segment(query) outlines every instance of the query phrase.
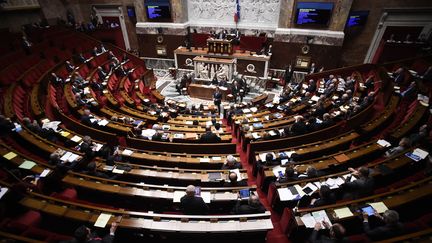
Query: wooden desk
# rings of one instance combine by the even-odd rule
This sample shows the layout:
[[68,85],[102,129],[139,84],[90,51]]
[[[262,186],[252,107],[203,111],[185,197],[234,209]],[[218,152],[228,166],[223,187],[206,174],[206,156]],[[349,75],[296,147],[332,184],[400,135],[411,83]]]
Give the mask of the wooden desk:
[[[213,95],[215,91],[216,87],[217,86],[208,85],[194,84],[190,84],[188,87],[188,94],[192,97],[209,100],[213,100]],[[225,101],[227,100],[227,96],[230,91],[227,90],[229,89],[223,89],[221,88],[220,90],[222,94],[222,100]]]

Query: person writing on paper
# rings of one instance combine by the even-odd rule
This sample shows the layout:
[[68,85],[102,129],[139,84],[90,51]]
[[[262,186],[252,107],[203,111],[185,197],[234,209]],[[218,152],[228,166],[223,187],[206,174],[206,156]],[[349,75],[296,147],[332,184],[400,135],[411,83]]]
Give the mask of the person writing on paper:
[[[344,242],[348,242],[348,240],[344,238],[346,230],[345,229],[341,224],[337,223],[333,224],[334,225],[329,225],[328,222],[323,221],[322,223],[318,222],[316,223],[313,231],[310,237],[309,238],[309,242],[312,243],[329,243]],[[324,234],[319,234],[319,233],[322,228],[323,225],[324,229],[328,229],[328,235]]]
[[203,215],[208,214],[209,207],[208,209],[208,207],[202,198],[203,197],[197,196],[195,194],[195,186],[191,185],[188,185],[186,189],[186,195],[181,198],[180,203],[180,208],[183,213],[189,215]]
[[228,155],[224,164],[221,169],[224,170],[241,169],[242,167],[241,163],[237,161],[235,157],[231,155]]
[[222,185],[225,187],[240,187],[247,186],[247,181],[242,180],[238,181],[238,178],[237,173],[233,172],[230,172],[228,177],[229,181],[227,181]]
[[100,237],[94,232],[89,228],[83,225],[77,228],[74,233],[74,238],[71,240],[61,241],[61,243],[102,243],[102,242],[106,243],[110,243],[114,241],[114,238],[117,227],[117,223],[113,222],[111,225],[110,229],[110,233],[102,238]]
[[238,199],[238,200],[233,210],[231,211],[235,214],[251,214],[264,213],[266,210],[262,204],[260,202],[258,197],[254,194],[253,194],[249,196],[249,198],[246,204],[242,204],[242,201],[239,194]]
[[398,145],[398,146],[391,148],[390,149],[386,151],[385,156],[386,157],[388,158],[396,155],[402,152],[407,149],[411,146],[411,142],[409,138],[407,137],[405,137],[401,139]]
[[367,236],[373,241],[378,240],[382,240],[394,237],[403,234],[404,229],[403,225],[399,220],[399,215],[397,211],[391,210],[386,210],[382,216],[375,211],[375,215],[374,216],[386,223],[382,226],[371,229],[369,223],[369,217],[367,213],[363,211],[363,229]]
[[[373,178],[370,177],[370,172],[368,168],[366,167],[361,167],[357,170],[356,170],[352,168],[347,169],[352,173],[345,179],[345,183],[343,184],[344,194],[343,198],[351,198],[355,199],[359,198],[364,197],[371,194],[373,192],[374,186],[374,182]],[[358,179],[351,181],[353,176]]]

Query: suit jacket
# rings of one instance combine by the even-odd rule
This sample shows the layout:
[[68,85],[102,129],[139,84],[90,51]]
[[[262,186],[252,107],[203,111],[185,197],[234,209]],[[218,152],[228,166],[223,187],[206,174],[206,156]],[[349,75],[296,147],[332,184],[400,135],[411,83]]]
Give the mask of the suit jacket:
[[390,238],[403,234],[403,224],[401,223],[392,226],[388,225],[380,226],[370,230],[370,226],[368,222],[363,222],[363,227],[364,231],[369,238],[373,240],[381,240]]
[[351,197],[355,199],[358,198],[366,196],[372,193],[374,185],[374,180],[371,178],[360,178],[352,182],[345,182],[344,186],[347,192],[344,197]]
[[221,141],[221,138],[219,137],[215,134],[211,132],[207,132],[200,137],[200,142],[205,143],[217,143]]
[[292,125],[291,130],[291,132],[295,135],[299,135],[303,134],[307,132],[307,127],[305,123],[303,122],[296,122]]
[[333,239],[332,239],[326,235],[320,234],[319,235],[319,231],[315,230],[314,229],[310,237],[309,238],[309,242],[312,243],[327,243],[350,242],[345,238],[341,240]]
[[220,92],[215,92],[213,95],[213,97],[215,105],[220,105],[221,103],[222,97],[222,93]]
[[257,206],[252,206],[248,204],[242,204],[242,200],[238,200],[237,203],[234,208],[233,211],[234,214],[251,214],[264,213],[266,210],[261,204]]
[[181,198],[180,203],[180,208],[184,214],[191,215],[203,215],[208,214],[208,207],[205,203],[203,199],[200,197],[193,196],[193,197],[185,195]]

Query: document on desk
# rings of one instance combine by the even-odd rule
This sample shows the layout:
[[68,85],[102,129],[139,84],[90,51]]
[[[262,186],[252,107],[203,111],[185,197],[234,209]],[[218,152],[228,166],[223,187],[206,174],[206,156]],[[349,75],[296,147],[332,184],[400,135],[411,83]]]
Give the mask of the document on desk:
[[112,216],[112,214],[101,213],[97,219],[94,225],[96,227],[105,228],[106,225],[109,221]]
[[287,188],[279,188],[277,189],[280,200],[281,201],[289,201],[297,199],[300,196],[297,194],[292,194],[292,192]]
[[349,208],[347,207],[342,207],[344,208],[335,209],[334,211],[337,218],[341,219],[353,216],[353,214]]
[[31,169],[36,165],[36,163],[32,161],[26,160],[19,166],[19,168],[26,169],[30,170]]
[[180,203],[181,199],[186,193],[183,191],[174,191],[173,198],[173,202],[176,203]]
[[153,230],[170,231],[178,231],[177,225],[178,221],[176,220],[163,220],[159,221],[153,221],[151,225],[151,229]]
[[75,135],[76,136],[73,136],[70,140],[77,143],[83,139],[79,136]]
[[378,202],[374,203],[369,203],[369,205],[373,207],[378,213],[383,213],[387,210],[388,210],[387,206],[382,202]]
[[309,214],[306,214],[300,217],[301,220],[304,224],[306,228],[314,228],[314,227],[316,223],[315,219],[314,218],[311,214],[307,213]]
[[319,210],[321,211],[316,211],[311,213],[314,218],[316,222],[320,222],[324,221],[328,223],[329,225],[333,225],[332,224],[328,217],[326,212],[323,210]]
[[0,200],[9,190],[9,188],[5,187],[1,187],[0,190]]
[[44,170],[40,175],[40,177],[45,177],[49,174],[51,170],[49,169],[44,169]]
[[16,157],[17,155],[17,154],[13,152],[9,152],[6,154],[2,156],[8,160],[10,160]]
[[214,200],[217,201],[225,201],[236,200],[237,198],[237,194],[235,193],[229,192],[225,192],[223,193],[215,193],[214,196]]
[[382,147],[390,147],[391,145],[388,141],[381,139],[380,138],[377,142],[377,144],[381,146]]
[[280,171],[283,175],[284,174],[285,168],[286,167],[282,167],[279,165],[272,168],[273,175],[274,173],[275,177],[279,177],[279,173]]
[[124,149],[122,152],[122,156],[123,155],[129,156],[133,154],[133,151],[128,149]]
[[211,203],[211,196],[212,196],[211,192],[207,191],[201,191],[201,196],[205,203]]

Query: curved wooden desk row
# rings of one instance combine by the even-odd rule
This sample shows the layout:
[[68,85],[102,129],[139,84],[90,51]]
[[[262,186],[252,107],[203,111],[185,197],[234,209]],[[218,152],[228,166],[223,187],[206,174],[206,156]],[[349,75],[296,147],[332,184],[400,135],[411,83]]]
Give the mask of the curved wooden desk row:
[[[312,166],[318,170],[335,169],[338,167],[346,167],[350,164],[363,158],[367,157],[368,160],[373,160],[373,158],[382,153],[385,149],[376,143],[377,139],[367,143],[347,150],[325,156],[315,159],[296,162],[287,164],[296,167],[297,172],[302,173],[306,171],[307,167]],[[265,169],[265,175],[269,177],[272,173],[272,167],[267,168],[269,169]],[[265,154],[260,154],[262,155],[257,157],[258,164],[261,160],[260,156],[265,157]]]
[[[126,161],[142,164],[176,166],[182,168],[197,168],[201,169],[205,168],[220,169],[225,161],[228,154],[231,154],[239,160],[239,156],[234,153],[221,153],[216,155],[212,154],[198,154],[182,152],[183,153],[158,152],[143,150],[134,150],[129,148],[125,148],[121,150],[123,155]],[[48,158],[49,154],[53,153],[59,148],[65,151],[73,152],[82,156],[83,154],[77,151],[56,145],[39,136],[32,133],[27,128],[23,127],[23,130],[18,135],[31,146],[35,147]],[[66,137],[69,139],[73,138],[76,134],[69,132]],[[199,152],[197,148],[192,152]],[[82,137],[78,136],[81,141]],[[234,145],[234,149],[236,144],[229,144]]]
[[[390,170],[393,171],[404,167],[410,165],[413,161],[404,154],[410,151],[413,149],[408,149],[399,155],[380,161],[376,162],[372,164],[370,163],[364,166],[372,170],[371,176],[374,177],[383,176],[384,174],[380,166],[384,165],[386,167]],[[327,175],[319,177],[313,178],[305,178],[305,179],[282,183],[276,182],[276,188],[282,188],[298,184],[299,185],[303,186],[309,183],[321,182],[320,183],[327,181],[330,178],[335,178],[340,177],[347,174],[347,171],[341,171],[343,172],[334,173]]]
[[[431,182],[432,178],[429,177],[422,180],[393,190],[388,192],[375,195],[363,198],[330,205],[320,207],[312,208],[299,209],[295,214],[300,215],[316,211],[325,210],[331,221],[335,222],[339,220],[333,210],[344,207],[348,207],[354,213],[356,208],[360,207],[366,204],[373,202],[377,202],[381,201],[390,209],[394,209],[403,205],[414,202],[418,200],[426,199],[432,195],[432,184]],[[303,225],[303,223],[297,216],[296,218],[299,226]],[[356,218],[357,213],[350,217],[351,218]],[[342,219],[347,221],[347,218]]]
[[[118,221],[118,227],[139,230],[148,230],[158,232],[193,233],[225,233],[266,231],[273,228],[269,212],[258,214],[209,216],[187,215],[159,214],[128,211],[121,209],[117,210],[101,208],[83,204],[66,201],[33,193],[18,202],[25,207],[69,220],[79,221],[86,223],[94,224],[101,213],[112,214],[107,224],[108,225]],[[118,216],[122,217],[119,220]]]
[[[184,195],[186,187],[179,187],[164,185],[156,185],[141,183],[134,183],[115,180],[111,180],[72,172],[69,172],[63,179],[62,181],[67,184],[79,188],[83,188],[103,193],[107,193],[110,195],[136,197],[150,199],[164,199],[173,202],[174,199]],[[212,203],[223,202],[230,202],[237,199],[239,190],[246,189],[253,191],[255,190],[255,186],[247,187],[205,187],[201,188],[202,196],[206,192]]]
[[296,160],[301,161],[318,157],[319,156],[324,156],[326,152],[339,151],[344,149],[348,149],[351,143],[356,139],[362,137],[356,132],[352,131],[329,139],[303,145],[281,149],[265,151],[255,153],[255,157],[251,157],[250,163],[256,163],[260,158],[261,154],[271,153],[275,153],[277,159],[278,157],[279,159],[280,153],[289,153],[293,152],[297,155]]
[[[283,183],[276,183],[276,188],[274,197],[270,203],[272,207],[276,210],[286,206],[291,207],[296,204],[296,201],[291,200],[281,197],[280,193],[285,193],[284,190],[290,190],[289,187],[294,187],[298,192],[302,190],[303,187],[307,187],[311,184],[319,187],[324,184],[328,185],[332,189],[338,189],[341,185],[339,181],[344,178],[350,173],[345,172],[347,171],[337,173],[316,178],[312,178]],[[372,170],[372,174],[370,175],[374,178],[376,187],[385,187],[390,181],[394,181],[391,177],[397,175],[395,172],[403,173],[402,170],[409,169],[408,167],[412,165],[412,160],[402,154],[401,156],[396,157],[379,162],[372,165],[368,165],[368,168]],[[392,173],[388,174],[385,170],[384,173],[381,168],[388,168]]]
[[427,113],[428,109],[428,107],[424,106],[419,103],[417,103],[415,110],[409,119],[403,123],[399,125],[397,129],[395,129],[391,135],[391,136],[395,141],[402,138],[402,137],[410,131],[416,126],[417,126],[422,119]]
[[368,116],[370,116],[373,110],[374,102],[358,114],[352,118],[345,121],[341,123],[303,135],[289,137],[269,140],[262,140],[252,141],[248,144],[247,149],[247,154],[249,159],[256,151],[269,151],[267,150],[286,148],[287,143],[291,146],[297,146],[302,144],[314,142],[320,140],[324,140],[329,137],[333,137],[344,133],[352,129],[361,125]]

